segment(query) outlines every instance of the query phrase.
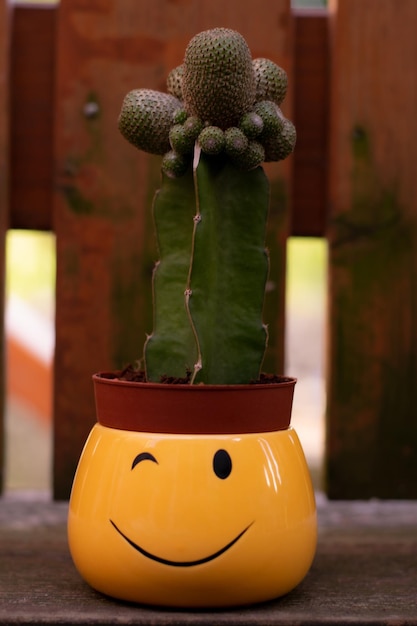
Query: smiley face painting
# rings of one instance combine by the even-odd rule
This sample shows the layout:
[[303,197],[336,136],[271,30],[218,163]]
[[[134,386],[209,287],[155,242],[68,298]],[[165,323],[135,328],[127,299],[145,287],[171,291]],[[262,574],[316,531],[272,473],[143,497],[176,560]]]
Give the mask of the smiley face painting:
[[296,432],[291,429],[273,432],[225,435],[166,435],[119,430],[96,423],[85,446],[75,477],[69,508],[68,531],[70,550],[78,571],[93,588],[107,595],[134,602],[175,607],[217,607],[249,604],[280,596],[290,591],[306,576],[314,557],[317,531],[314,495],[305,459]]

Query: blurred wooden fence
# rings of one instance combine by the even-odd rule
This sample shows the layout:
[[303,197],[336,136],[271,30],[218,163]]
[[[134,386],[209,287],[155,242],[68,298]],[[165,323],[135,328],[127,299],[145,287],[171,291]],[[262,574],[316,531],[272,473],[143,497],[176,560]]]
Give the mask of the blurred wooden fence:
[[[289,75],[291,88],[284,110],[297,126],[298,142],[293,159],[267,167],[272,191],[269,241],[274,263],[271,269],[275,283],[283,285],[285,266],[285,238],[290,234],[329,238],[329,292],[327,388],[326,491],[332,498],[417,498],[417,224],[417,43],[417,2],[413,0],[334,0],[327,11],[291,11],[289,0],[260,0],[255,7],[244,0],[140,0],[63,0],[56,6],[9,5],[0,0],[0,185],[1,279],[4,275],[4,234],[9,227],[54,230],[57,240],[56,347],[54,374],[54,498],[67,498],[82,445],[95,419],[90,374],[100,369],[114,368],[137,358],[149,321],[149,278],[155,254],[148,207],[158,175],[158,160],[134,151],[119,135],[115,124],[124,94],[135,86],[163,89],[168,71],[181,62],[185,46],[195,32],[219,25],[235,28],[245,36],[254,56],[265,56],[284,66]],[[284,297],[283,286],[268,296],[267,310],[272,339],[267,365],[279,371],[283,365]],[[0,428],[0,458],[3,448]]]

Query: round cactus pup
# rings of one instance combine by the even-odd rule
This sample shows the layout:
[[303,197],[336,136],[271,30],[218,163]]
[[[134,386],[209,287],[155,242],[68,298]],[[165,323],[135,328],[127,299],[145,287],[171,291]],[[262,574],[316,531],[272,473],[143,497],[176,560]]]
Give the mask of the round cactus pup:
[[186,130],[190,137],[193,137],[194,142],[202,130],[203,129],[203,125],[202,121],[198,118],[194,116],[189,116],[184,124]]
[[254,141],[249,141],[247,148],[244,153],[239,155],[234,158],[235,163],[243,170],[248,171],[257,167],[260,166],[265,159],[265,151],[263,145],[257,141],[253,140]]
[[296,142],[296,130],[294,125],[289,119],[283,118],[283,126],[281,130],[277,135],[267,138],[264,143],[265,151],[265,161],[278,161],[286,158],[293,152]]
[[262,139],[274,136],[280,131],[283,125],[283,118],[280,114],[280,111],[273,101],[260,101],[255,104],[254,110],[261,118],[263,122],[263,130],[261,135]]
[[224,28],[217,28],[197,34],[190,42],[185,52],[183,81],[182,86],[184,104],[187,111],[212,125],[225,129],[231,126],[237,125],[243,114],[251,109],[254,101],[255,93],[255,81],[250,50],[244,38],[236,31]]
[[225,150],[227,154],[233,158],[243,154],[247,148],[248,144],[248,139],[242,130],[236,127],[231,127],[226,130],[224,134],[225,138]]
[[174,151],[173,149],[165,154],[163,158],[161,167],[163,172],[170,178],[177,178],[184,175],[189,165],[190,160]]
[[203,152],[210,155],[215,155],[220,154],[223,150],[225,146],[225,134],[219,127],[213,126],[208,126],[202,130],[198,137],[198,142]]
[[178,99],[171,95],[148,89],[140,89],[129,92],[124,99],[118,122],[119,130],[124,137],[137,148],[150,153],[162,155],[170,149],[169,134],[175,109],[181,108],[181,103]]
[[285,97],[288,84],[288,78],[286,72],[280,67],[270,60],[263,58],[258,58],[253,60],[253,64],[256,86],[256,101],[267,100],[272,100],[277,104],[281,104]]
[[180,124],[177,124],[171,127],[169,134],[170,145],[175,152],[182,155],[191,154],[193,150],[195,141],[194,137],[188,132],[184,125]]
[[183,98],[182,93],[182,85],[184,69],[183,65],[180,65],[172,70],[168,75],[167,80],[167,89],[170,94],[174,96],[180,100]]
[[263,120],[254,110],[245,114],[242,118],[240,122],[240,128],[249,139],[254,139],[262,133],[264,126]]

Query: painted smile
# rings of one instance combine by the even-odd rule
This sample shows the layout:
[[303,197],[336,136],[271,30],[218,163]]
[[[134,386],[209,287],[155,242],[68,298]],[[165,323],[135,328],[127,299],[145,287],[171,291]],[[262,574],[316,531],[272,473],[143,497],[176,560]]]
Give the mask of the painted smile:
[[136,550],[144,556],[161,564],[179,567],[190,567],[203,564],[212,561],[224,553],[236,543],[246,532],[252,524],[253,522],[242,531],[235,538],[222,548],[216,552],[206,557],[192,561],[174,561],[157,556],[147,551],[133,541],[122,532],[112,520],[109,520],[117,532]]

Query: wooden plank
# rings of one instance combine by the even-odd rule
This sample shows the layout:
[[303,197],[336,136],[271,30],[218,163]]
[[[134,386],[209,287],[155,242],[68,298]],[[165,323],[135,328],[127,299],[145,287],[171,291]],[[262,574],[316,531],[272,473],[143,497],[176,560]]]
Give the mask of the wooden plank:
[[331,110],[330,195],[332,213],[329,231],[330,253],[330,332],[327,443],[327,488],[330,498],[417,498],[417,301],[417,196],[416,192],[417,132],[417,41],[415,35],[417,20],[417,3],[413,0],[340,0],[332,3],[333,59]]
[[0,495],[4,486],[4,462],[5,440],[4,414],[5,396],[5,373],[4,369],[5,357],[4,324],[4,300],[5,278],[5,237],[8,224],[9,207],[8,202],[8,176],[9,172],[8,165],[9,135],[9,103],[8,99],[9,75],[9,12],[7,0],[0,0],[0,329],[0,357],[2,365],[0,369]]
[[[10,219],[12,228],[52,230],[53,132],[53,99],[52,95],[54,80],[56,5],[14,5],[11,29],[11,96],[13,104],[11,114],[11,158]],[[324,236],[327,205],[326,199],[328,111],[328,20],[326,11],[293,10],[294,26],[294,112],[293,117],[298,133],[297,146],[293,161],[293,181],[291,185],[292,214],[290,227],[292,236]]]
[[56,7],[47,5],[35,6],[14,5],[12,9],[11,49],[10,114],[11,135],[10,142],[10,190],[11,212],[10,228],[20,228],[47,230],[51,228],[53,177],[53,114],[54,46]]
[[154,626],[277,626],[281,625],[313,626],[348,626],[417,626],[416,566],[417,536],[417,502],[329,502],[324,498],[317,498],[319,537],[317,552],[311,571],[296,590],[277,600],[236,609],[202,610],[171,610],[154,606],[147,607],[114,600],[92,590],[81,578],[74,566],[68,549],[66,504],[8,497],[0,500],[0,624],[26,625],[41,624],[51,626],[55,624],[75,626],[99,624]]
[[330,63],[328,33],[328,13],[324,10],[300,10],[294,10],[294,121],[297,131],[297,144],[294,154],[293,175],[291,189],[291,233],[295,236],[307,236],[322,237],[325,232],[328,206],[327,197],[328,148],[329,82]]
[[[149,331],[150,274],[156,254],[152,244],[149,207],[155,184],[159,177],[159,159],[149,158],[133,149],[118,134],[116,121],[124,95],[132,88],[145,87],[164,90],[168,71],[182,62],[185,46],[196,32],[222,24],[239,30],[247,39],[254,56],[267,56],[290,70],[290,0],[260,0],[255,20],[249,3],[241,0],[172,3],[165,0],[62,0],[58,9],[55,136],[56,188],[54,207],[54,224],[57,237],[57,289],[56,318],[54,495],[58,500],[68,496],[77,460],[88,431],[95,420],[91,379],[91,374],[99,369],[118,367],[141,356],[145,330]],[[284,243],[288,227],[288,164],[270,166],[273,202],[270,247],[275,249]],[[283,311],[283,286],[272,291],[269,300],[274,316],[271,326],[276,334],[274,362],[282,361]],[[282,245],[273,271],[275,284],[281,284],[285,269],[284,249]],[[291,107],[291,96],[285,105]]]

